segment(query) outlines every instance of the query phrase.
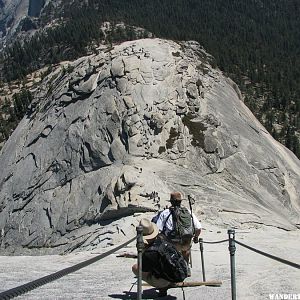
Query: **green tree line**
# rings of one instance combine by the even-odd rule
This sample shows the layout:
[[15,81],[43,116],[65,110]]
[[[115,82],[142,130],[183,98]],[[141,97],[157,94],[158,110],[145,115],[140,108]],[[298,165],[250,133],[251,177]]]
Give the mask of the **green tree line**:
[[[3,74],[6,80],[24,77],[28,72],[59,60],[72,59],[86,53],[88,45],[93,41],[98,41],[104,38],[103,33],[100,29],[102,22],[109,21],[113,23],[123,22],[129,25],[142,27],[159,37],[177,40],[195,40],[205,47],[215,58],[218,66],[238,84],[245,95],[245,102],[259,119],[276,138],[287,146],[300,157],[299,143],[300,91],[300,0],[251,0],[247,1],[233,0],[125,0],[89,0],[87,5],[82,1],[77,0],[73,2],[64,0],[62,8],[58,10],[50,5],[41,18],[41,23],[46,24],[50,18],[57,18],[61,17],[65,20],[63,25],[48,30],[35,36],[21,45],[17,42],[7,50],[5,55],[2,59],[3,67]],[[112,35],[106,37],[108,42],[116,42],[128,39],[133,39],[134,35],[129,31],[115,30]],[[280,125],[277,129],[276,124]]]
[[7,140],[10,135],[16,127],[20,121],[25,115],[28,109],[28,107],[32,101],[33,97],[30,91],[24,88],[18,93],[14,94],[11,101],[5,98],[3,103],[1,107],[0,118],[0,143]]

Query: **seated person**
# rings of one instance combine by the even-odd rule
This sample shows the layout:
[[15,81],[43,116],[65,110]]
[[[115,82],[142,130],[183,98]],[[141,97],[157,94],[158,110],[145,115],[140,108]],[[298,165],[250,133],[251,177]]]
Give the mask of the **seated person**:
[[[142,257],[142,279],[150,285],[159,289],[161,295],[166,295],[167,288],[173,283],[183,281],[187,276],[187,264],[182,255],[182,254],[177,251],[173,244],[166,241],[159,235],[159,231],[156,225],[147,219],[141,219],[140,224],[143,228],[143,240],[145,246]],[[138,275],[138,265],[136,264],[132,266],[132,270],[135,275]]]

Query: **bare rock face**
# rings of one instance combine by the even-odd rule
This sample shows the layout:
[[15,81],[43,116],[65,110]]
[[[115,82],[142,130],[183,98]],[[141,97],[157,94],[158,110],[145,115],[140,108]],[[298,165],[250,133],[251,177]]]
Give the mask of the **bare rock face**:
[[195,42],[178,43],[157,39],[147,39],[124,43],[106,51],[80,59],[46,77],[37,94],[28,114],[21,122],[0,153],[0,247],[2,253],[17,253],[29,251],[43,253],[71,251],[79,247],[89,249],[110,244],[132,231],[136,213],[156,210],[165,206],[170,192],[176,190],[193,195],[195,200],[194,210],[202,221],[225,227],[234,226],[240,228],[264,225],[293,230],[299,225],[300,200],[300,162],[291,152],[272,138],[242,102],[236,84],[209,65],[211,57]]
[[6,36],[12,34],[15,30],[23,18],[28,15],[29,5],[29,0],[1,0],[0,3],[0,42],[3,43],[6,38]]
[[[37,26],[35,18],[39,17],[42,10],[51,2],[54,6],[62,1],[60,0],[0,0],[0,46],[8,45],[16,39],[25,38],[21,35],[20,31],[33,31]],[[27,29],[23,28],[22,23],[26,18],[29,22],[33,25]],[[30,35],[30,32],[27,33]]]

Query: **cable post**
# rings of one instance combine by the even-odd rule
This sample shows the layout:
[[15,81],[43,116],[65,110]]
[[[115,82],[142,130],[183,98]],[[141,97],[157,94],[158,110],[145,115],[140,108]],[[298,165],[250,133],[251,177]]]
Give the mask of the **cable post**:
[[142,226],[138,226],[136,229],[137,233],[137,244],[136,244],[138,256],[138,274],[137,293],[137,300],[141,300],[142,298],[142,253],[144,248],[143,233],[143,228]]
[[229,242],[229,246],[230,258],[231,276],[231,288],[232,300],[236,300],[236,286],[235,267],[235,253],[236,249],[235,244],[235,230],[233,229],[229,229],[228,232]]
[[199,242],[200,250],[201,258],[202,272],[202,276],[204,283],[206,280],[205,271],[204,260],[204,256],[203,252],[204,252],[203,242],[203,238],[199,238]]

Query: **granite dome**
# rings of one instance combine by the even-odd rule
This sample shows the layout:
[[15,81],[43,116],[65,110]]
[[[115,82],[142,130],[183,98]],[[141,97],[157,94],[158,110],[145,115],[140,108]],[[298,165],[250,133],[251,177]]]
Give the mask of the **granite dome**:
[[[83,57],[60,68],[46,77],[36,94],[29,111],[0,152],[0,253],[22,252],[35,250],[41,253],[54,253],[73,250],[79,247],[89,249],[113,243],[132,230],[137,212],[154,211],[165,206],[170,192],[176,190],[195,197],[195,211],[202,220],[220,226],[246,228],[267,225],[294,231],[299,225],[300,163],[293,153],[274,140],[243,103],[240,93],[235,83],[210,65],[212,58],[197,42],[176,42],[158,39],[146,39],[124,43],[89,56]],[[158,192],[158,197],[150,197],[153,191]]]

